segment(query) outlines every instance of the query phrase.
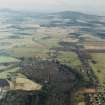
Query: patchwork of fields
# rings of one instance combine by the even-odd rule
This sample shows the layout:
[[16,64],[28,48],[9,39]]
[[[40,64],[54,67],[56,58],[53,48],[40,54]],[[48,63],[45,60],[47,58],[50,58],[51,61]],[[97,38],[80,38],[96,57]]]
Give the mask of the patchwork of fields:
[[[37,21],[37,19],[27,20],[23,19],[22,22],[19,20],[15,20],[11,22],[10,20],[6,20],[6,18],[1,18],[0,21],[1,26],[0,27],[0,51],[1,55],[8,55],[20,58],[21,57],[32,57],[49,58],[54,56],[58,59],[63,63],[65,63],[72,67],[77,69],[81,69],[81,63],[76,53],[71,50],[74,49],[75,49],[76,44],[80,44],[83,47],[88,50],[97,50],[95,49],[101,50],[99,49],[103,50],[105,48],[99,46],[104,46],[104,39],[94,34],[96,33],[92,31],[88,28],[84,28],[80,25],[81,26],[66,26],[62,27],[58,26],[54,27],[44,27],[40,25]],[[97,57],[101,59],[96,53],[93,57],[97,60]],[[98,69],[100,65],[97,64],[96,67]],[[103,54],[99,54],[104,58],[104,53]],[[16,69],[12,70],[10,71],[15,71]],[[11,18],[13,17],[8,17],[8,19]],[[3,23],[8,22],[5,24]],[[98,44],[97,42],[98,40]]]
[[[22,71],[19,64],[20,60],[19,59],[23,60],[21,65],[23,68],[23,72],[30,78],[34,77],[34,72],[37,76],[38,73],[38,78],[44,75],[49,80],[44,80],[44,84],[48,84],[50,80],[50,75],[55,81],[56,79],[57,78],[62,79],[63,83],[65,80],[68,84],[71,75],[70,72],[71,69],[75,70],[76,75],[78,70],[80,74],[77,74],[84,77],[82,79],[86,78],[88,80],[87,81],[83,80],[78,82],[80,82],[77,87],[81,87],[85,85],[87,87],[91,85],[93,86],[97,86],[97,80],[105,89],[105,76],[104,78],[105,72],[105,29],[102,27],[105,27],[105,17],[90,15],[74,12],[65,12],[49,14],[38,14],[30,13],[16,12],[10,11],[10,13],[7,12],[5,13],[0,12],[0,79],[10,79],[10,77],[15,77],[18,72]],[[81,78],[77,76],[76,81],[77,81]],[[53,63],[49,61],[50,60],[54,61]],[[21,80],[19,78],[19,84]],[[90,82],[90,84],[86,83],[89,82]],[[46,60],[45,62],[42,60]],[[59,87],[57,84],[55,85]],[[52,68],[52,72],[51,69],[49,68]],[[67,96],[66,95],[65,100]],[[60,66],[61,68],[58,67]],[[85,84],[84,81],[86,82]],[[83,103],[85,102],[80,102]]]

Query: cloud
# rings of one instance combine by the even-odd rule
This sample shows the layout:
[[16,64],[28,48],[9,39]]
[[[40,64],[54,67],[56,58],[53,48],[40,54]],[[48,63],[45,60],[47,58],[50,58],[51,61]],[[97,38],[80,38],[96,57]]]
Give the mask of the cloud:
[[72,10],[79,11],[90,12],[94,11],[92,12],[99,12],[97,13],[101,12],[100,13],[102,12],[103,13],[105,9],[105,0],[0,0],[0,8],[11,8],[16,9],[14,8],[23,9],[32,9],[44,11],[42,10],[50,10],[57,11],[62,10],[60,11],[65,10]]
[[53,5],[57,4],[58,1],[61,1],[59,0],[0,0],[0,5]]
[[10,6],[16,7],[14,6],[18,7],[19,5],[19,7],[24,6],[29,7],[33,7],[37,6],[38,7],[42,6],[43,7],[58,6],[62,6],[66,8],[80,7],[89,6],[98,7],[96,6],[101,7],[101,6],[104,7],[105,5],[105,0],[0,0],[0,5],[1,7],[5,6],[12,7]]

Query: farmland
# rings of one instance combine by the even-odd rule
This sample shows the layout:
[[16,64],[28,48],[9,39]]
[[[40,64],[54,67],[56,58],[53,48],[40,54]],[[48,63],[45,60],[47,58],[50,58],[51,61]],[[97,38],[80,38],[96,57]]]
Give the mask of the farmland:
[[[105,89],[105,43],[104,29],[105,25],[105,17],[90,15],[75,12],[71,12],[67,11],[58,13],[48,14],[41,14],[35,15],[38,13],[16,12],[10,11],[10,13],[5,13],[1,11],[0,18],[0,79],[9,80],[16,78],[17,72],[34,82],[37,82],[43,86],[42,90],[36,94],[36,91],[31,93],[27,93],[26,95],[20,95],[25,96],[25,100],[32,101],[31,105],[35,100],[37,105],[53,105],[68,105],[75,100],[70,101],[70,98],[76,94],[73,93],[78,93],[78,91],[82,89],[87,91],[82,91],[78,97],[76,97],[77,103],[83,103],[89,102],[94,99],[93,95],[90,95],[91,93],[96,95],[100,100],[100,98],[97,94],[97,90],[98,86],[102,86],[101,88]],[[19,76],[18,82],[22,87],[21,80],[24,80],[24,77],[20,78]],[[42,104],[39,100],[43,100]],[[91,97],[90,100],[86,97]],[[88,91],[93,90],[95,91]],[[21,104],[16,103],[19,105]]]
[[78,57],[76,53],[74,52],[60,52],[60,53],[58,57],[58,58],[61,62],[62,63],[66,64],[71,67],[76,69],[80,69],[81,67],[81,62]]
[[101,83],[101,85],[105,86],[105,54],[103,53],[97,53],[99,54],[95,53],[92,53],[92,58],[95,62],[96,63],[92,63],[92,67],[94,71],[99,79]]
[[19,68],[18,64],[19,60],[13,57],[7,56],[0,56],[0,79],[4,79],[9,78],[7,77],[13,75],[11,74],[16,72],[20,69]]

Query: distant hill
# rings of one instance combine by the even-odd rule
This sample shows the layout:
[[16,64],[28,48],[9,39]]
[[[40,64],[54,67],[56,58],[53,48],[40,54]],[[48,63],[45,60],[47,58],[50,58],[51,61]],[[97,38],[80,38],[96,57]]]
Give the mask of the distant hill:
[[96,17],[101,17],[96,15],[91,15],[79,12],[70,11],[66,11],[51,13],[43,13],[34,11],[30,11],[16,10],[9,9],[5,8],[7,9],[0,9],[0,13],[5,13],[18,14],[26,14],[33,15],[31,14],[35,15],[39,15],[42,16],[40,15],[48,16],[46,15],[60,16],[66,18],[77,17],[81,17],[82,16],[91,18]]
[[[49,18],[49,15],[51,17],[52,15],[52,19],[54,17],[59,17],[60,19],[60,17],[64,19],[75,19],[79,18],[92,19],[100,18],[102,16],[92,15],[91,15],[83,13],[70,11],[65,11],[61,12],[52,13],[45,15]],[[47,16],[47,15],[48,15],[48,16]]]
[[83,13],[71,11],[66,11],[51,13],[41,13],[34,11],[25,11],[21,10],[21,11],[6,9],[1,9],[0,12],[0,16],[4,18],[4,17],[8,18],[8,22],[15,25],[18,23],[20,24],[21,23],[25,21],[26,23],[27,19],[30,19],[30,21],[32,20],[36,22],[42,26],[54,27],[57,26],[81,26],[92,27],[97,23],[101,24],[103,23],[99,21],[102,20],[103,17],[95,15],[91,15]]

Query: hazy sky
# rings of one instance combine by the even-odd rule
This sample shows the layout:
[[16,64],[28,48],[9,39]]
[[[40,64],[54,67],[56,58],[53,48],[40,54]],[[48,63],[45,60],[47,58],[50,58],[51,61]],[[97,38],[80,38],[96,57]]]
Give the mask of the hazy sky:
[[5,8],[20,9],[31,10],[33,9],[37,11],[60,11],[69,10],[80,11],[88,13],[100,14],[104,14],[105,16],[105,0],[0,0],[0,8]]

